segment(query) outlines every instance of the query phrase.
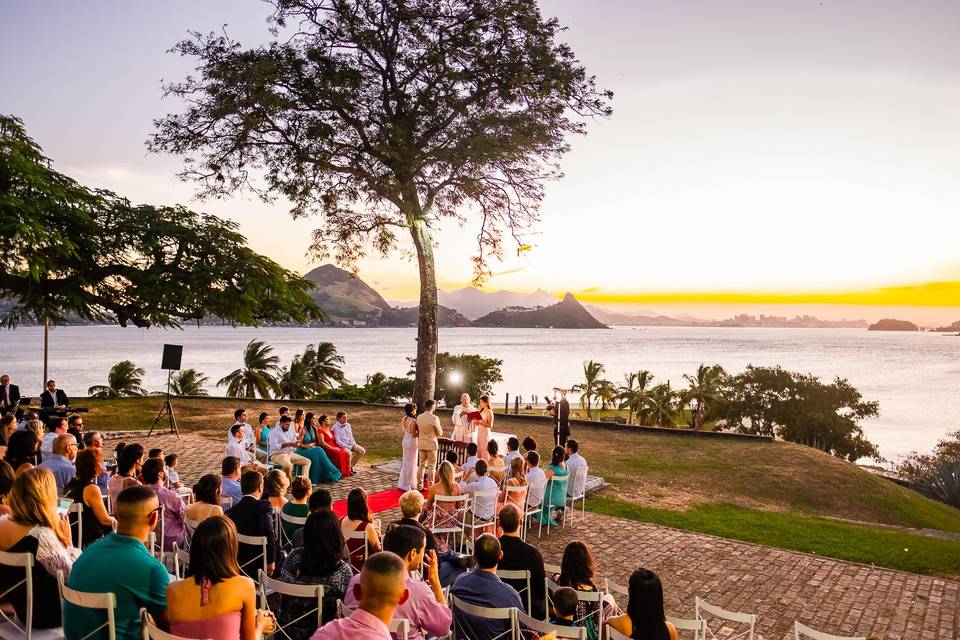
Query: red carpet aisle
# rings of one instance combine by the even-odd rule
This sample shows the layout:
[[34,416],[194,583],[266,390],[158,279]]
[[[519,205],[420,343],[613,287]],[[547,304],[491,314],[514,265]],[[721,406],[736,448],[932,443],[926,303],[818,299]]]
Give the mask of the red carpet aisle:
[[[371,512],[375,514],[398,507],[399,502],[399,498],[403,495],[404,491],[397,489],[390,490],[373,493],[368,495],[368,504]],[[347,507],[345,498],[333,503],[332,508],[339,518],[346,516]]]

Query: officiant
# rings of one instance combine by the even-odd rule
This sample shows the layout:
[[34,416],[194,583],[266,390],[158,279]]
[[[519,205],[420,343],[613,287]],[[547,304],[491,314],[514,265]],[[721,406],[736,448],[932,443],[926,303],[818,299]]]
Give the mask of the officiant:
[[477,410],[471,403],[471,399],[468,393],[463,393],[460,398],[460,403],[454,407],[452,416],[453,428],[452,439],[455,441],[468,442],[472,440],[472,435],[473,429],[469,418],[469,414]]

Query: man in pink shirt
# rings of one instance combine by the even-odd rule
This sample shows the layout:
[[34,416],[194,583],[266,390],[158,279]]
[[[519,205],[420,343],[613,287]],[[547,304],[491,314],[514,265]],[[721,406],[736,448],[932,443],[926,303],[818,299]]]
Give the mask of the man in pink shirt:
[[360,577],[360,584],[355,588],[359,593],[359,608],[348,618],[334,620],[321,627],[311,636],[311,640],[392,640],[388,626],[398,606],[407,597],[406,582],[407,576],[406,565],[396,554],[389,552],[379,552],[369,557],[364,564]]
[[[426,581],[413,577],[407,577],[406,586],[409,596],[399,606],[394,614],[396,618],[406,619],[410,621],[409,640],[422,640],[428,635],[436,637],[446,636],[450,631],[452,623],[452,610],[447,606],[439,578],[439,565],[435,551],[430,551],[426,556],[426,537],[423,530],[409,525],[400,525],[389,529],[383,540],[383,549],[396,554],[404,560],[407,574],[419,573],[422,563],[427,560],[428,576]],[[354,576],[349,584],[344,602],[350,609],[355,609],[359,603],[354,594],[356,585],[361,582],[361,576]]]

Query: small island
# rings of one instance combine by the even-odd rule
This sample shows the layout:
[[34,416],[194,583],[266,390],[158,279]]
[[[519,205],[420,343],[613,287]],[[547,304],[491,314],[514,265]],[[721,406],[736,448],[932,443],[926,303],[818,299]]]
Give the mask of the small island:
[[919,327],[916,325],[908,321],[893,319],[882,319],[868,327],[868,331],[919,331]]
[[554,305],[539,308],[509,307],[492,312],[474,321],[472,326],[481,327],[518,328],[554,328],[577,329],[602,329],[609,328],[591,315],[575,298],[572,294],[566,293],[562,301]]
[[960,319],[950,325],[933,329],[931,330],[935,332],[952,333],[960,333]]

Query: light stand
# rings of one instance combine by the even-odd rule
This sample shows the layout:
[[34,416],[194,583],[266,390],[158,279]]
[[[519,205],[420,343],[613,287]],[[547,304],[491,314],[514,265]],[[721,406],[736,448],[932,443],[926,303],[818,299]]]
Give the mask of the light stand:
[[169,425],[169,432],[175,435],[179,439],[180,436],[171,400],[170,390],[171,386],[172,370],[168,370],[168,374],[167,387],[165,395],[165,400],[148,433],[149,438],[153,431],[157,427],[164,414],[167,414]]

